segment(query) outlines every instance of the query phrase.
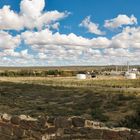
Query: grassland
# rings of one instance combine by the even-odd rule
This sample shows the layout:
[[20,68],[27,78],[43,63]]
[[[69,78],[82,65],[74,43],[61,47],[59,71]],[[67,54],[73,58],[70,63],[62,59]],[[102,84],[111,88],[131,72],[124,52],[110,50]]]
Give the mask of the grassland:
[[[114,77],[113,78],[99,77],[97,79],[79,80],[72,78],[66,77],[68,78],[55,77],[57,78],[33,77],[16,77],[18,78],[12,77],[13,78],[7,77],[0,77],[0,112],[2,113],[6,112],[12,114],[27,114],[36,117],[40,115],[65,116],[71,116],[76,115],[84,117],[88,119],[93,119],[104,122],[109,126],[124,126],[133,127],[139,129],[140,127],[140,111],[139,107],[140,103],[140,79],[132,80],[128,80],[121,77],[118,78]],[[134,121],[133,124],[129,121]]]

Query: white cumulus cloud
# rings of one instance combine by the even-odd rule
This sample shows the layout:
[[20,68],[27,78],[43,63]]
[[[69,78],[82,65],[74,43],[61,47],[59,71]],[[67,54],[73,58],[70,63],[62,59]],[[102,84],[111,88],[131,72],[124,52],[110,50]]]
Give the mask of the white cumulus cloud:
[[124,28],[122,32],[112,37],[112,43],[110,45],[111,48],[129,48],[140,49],[140,27],[128,27]]
[[[12,10],[10,6],[4,5],[0,10],[0,65],[14,66],[18,64],[19,65],[30,66],[37,65],[35,66],[52,65],[82,65],[117,64],[123,64],[128,60],[139,64],[140,60],[140,27],[136,26],[129,26],[137,24],[137,18],[133,15],[129,17],[126,15],[119,15],[115,18],[110,20],[105,21],[104,27],[112,29],[121,27],[125,26],[120,33],[118,33],[110,38],[106,37],[98,37],[88,38],[76,35],[75,33],[63,34],[59,32],[60,25],[59,20],[65,18],[70,14],[67,12],[60,12],[56,10],[50,11],[44,11],[45,4],[45,0],[21,0],[19,13]],[[99,25],[91,21],[91,17],[87,16],[81,23],[80,26],[85,27],[90,33],[98,35],[104,35],[105,33],[100,30]],[[10,30],[18,30],[21,32],[13,32]],[[124,58],[122,62],[122,57]]]
[[74,46],[75,48],[81,46],[86,47],[101,48],[105,48],[109,46],[110,42],[110,40],[104,37],[101,37],[90,39],[79,36],[78,36],[73,33],[66,35],[67,34],[62,34],[58,33],[58,32],[53,34],[51,30],[46,29],[38,32],[27,31],[23,33],[21,35],[24,40],[26,44],[31,45],[49,45],[66,46]]
[[121,14],[119,15],[115,18],[109,20],[105,20],[105,22],[104,27],[112,29],[116,28],[121,27],[124,25],[130,25],[137,24],[137,18],[133,15],[132,14],[129,18],[127,15],[123,15]]
[[4,31],[0,31],[0,49],[9,49],[16,48],[20,43],[21,42],[20,35],[14,36],[13,36],[8,33]]
[[[20,11],[21,12],[17,13],[10,9],[10,6],[5,5],[1,10],[0,8],[0,29],[3,30],[21,30],[25,28],[29,29],[33,29],[36,28],[40,30],[44,27],[46,27],[51,24],[53,24],[59,20],[64,18],[68,16],[70,14],[67,12],[58,12],[57,10],[44,12],[43,10],[45,6],[45,1],[43,0],[22,0],[20,4]],[[55,27],[57,26],[55,25],[54,25]]]
[[79,26],[84,27],[88,30],[88,32],[99,35],[103,35],[106,34],[99,29],[99,25],[95,23],[94,24],[91,20],[91,17],[89,16],[87,16],[80,24]]

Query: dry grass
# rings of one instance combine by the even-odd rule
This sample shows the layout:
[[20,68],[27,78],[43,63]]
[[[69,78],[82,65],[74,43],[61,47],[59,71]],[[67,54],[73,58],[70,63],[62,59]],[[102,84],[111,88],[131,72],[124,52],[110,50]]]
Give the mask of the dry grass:
[[123,77],[116,77],[100,76],[97,78],[93,79],[79,80],[75,78],[77,77],[0,77],[0,81],[10,82],[27,83],[37,84],[55,86],[73,87],[97,87],[108,88],[106,87],[115,88],[120,88],[127,90],[127,88],[132,90],[134,87],[136,90],[140,90],[140,79],[130,80],[126,79]]
[[104,121],[108,124],[117,124],[120,120],[124,119],[125,116],[134,114],[135,108],[139,106],[140,98],[140,79],[132,80],[128,80],[121,77],[117,78],[111,77],[101,77],[94,79],[78,80],[74,77],[69,77],[65,78],[61,77],[52,77],[48,78],[44,77],[0,77],[0,112],[5,112],[13,114],[26,114],[34,116],[43,115],[55,115],[68,116],[79,115],[84,117],[96,119],[100,121]]

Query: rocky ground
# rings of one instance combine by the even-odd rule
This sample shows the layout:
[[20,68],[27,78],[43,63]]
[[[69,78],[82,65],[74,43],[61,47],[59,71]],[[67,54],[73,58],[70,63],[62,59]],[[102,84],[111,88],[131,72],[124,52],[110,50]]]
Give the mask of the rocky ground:
[[41,117],[41,116],[36,119],[29,116],[24,115],[16,116],[11,116],[7,114],[1,114],[0,119],[0,140],[90,140],[139,140],[140,138],[140,133],[139,131],[126,128],[110,128],[106,127],[103,123],[96,122],[91,120],[87,120],[83,118],[79,117],[52,117],[47,116],[45,117]]

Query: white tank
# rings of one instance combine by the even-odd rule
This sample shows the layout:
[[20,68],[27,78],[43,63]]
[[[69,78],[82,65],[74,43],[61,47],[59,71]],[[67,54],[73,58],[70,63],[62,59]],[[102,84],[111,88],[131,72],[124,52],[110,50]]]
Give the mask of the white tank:
[[86,74],[77,74],[77,79],[82,79],[80,80],[85,79],[86,79]]
[[131,73],[127,72],[125,75],[126,78],[129,79],[136,79],[136,74],[135,73]]

